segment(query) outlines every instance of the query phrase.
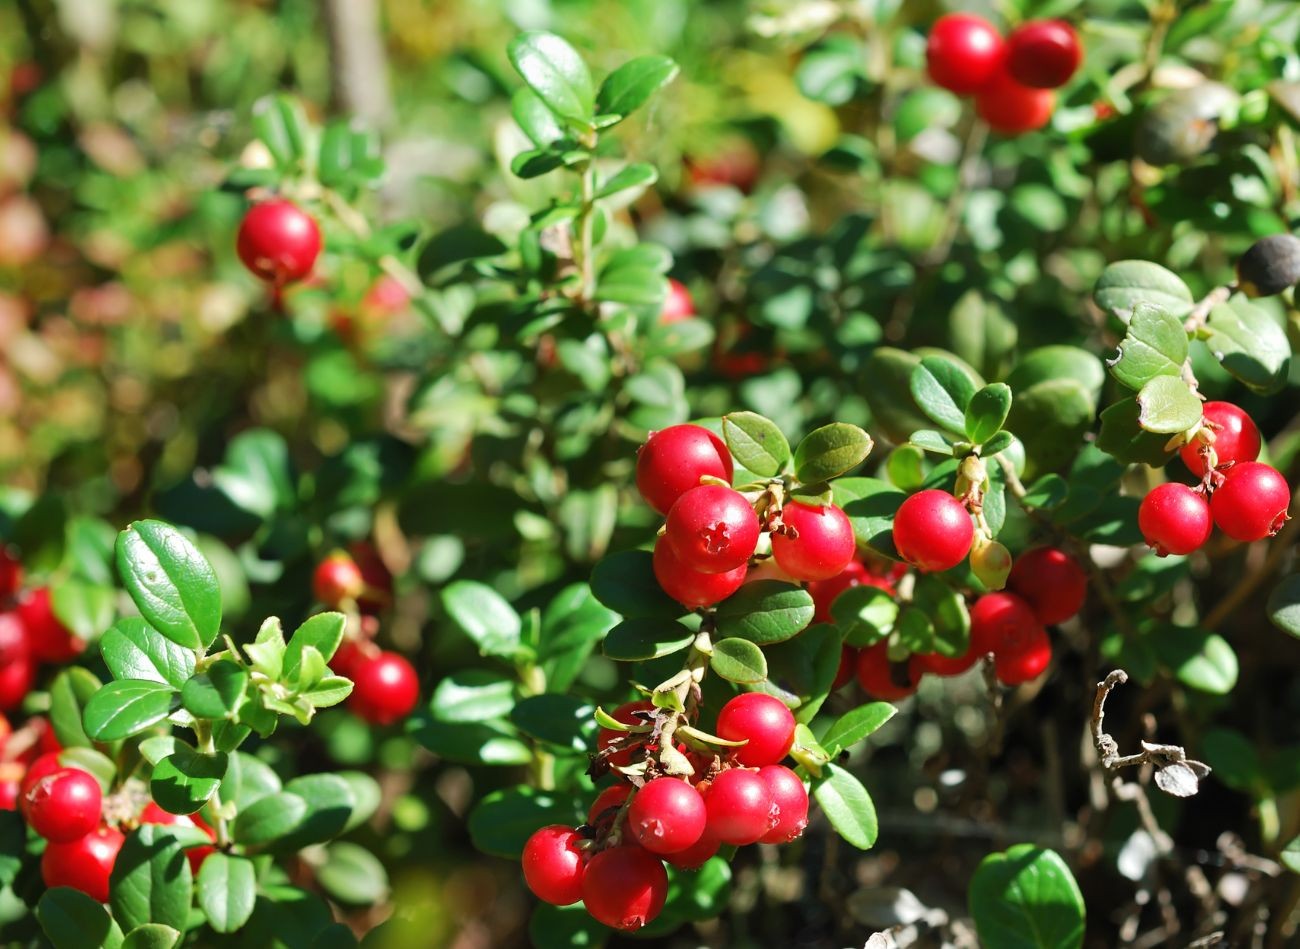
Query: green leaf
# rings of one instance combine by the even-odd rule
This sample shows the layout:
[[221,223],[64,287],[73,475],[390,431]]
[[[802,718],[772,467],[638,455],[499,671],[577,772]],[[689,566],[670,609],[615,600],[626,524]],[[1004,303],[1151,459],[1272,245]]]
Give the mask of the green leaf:
[[446,760],[467,764],[498,766],[509,766],[525,764],[533,760],[533,753],[528,744],[521,740],[509,722],[498,720],[464,723],[447,723],[430,719],[419,724],[412,733],[417,741]]
[[1238,661],[1235,653],[1227,641],[1217,634],[1198,627],[1180,627],[1165,623],[1148,636],[1159,663],[1174,673],[1179,681],[1192,688],[1214,695],[1228,695],[1236,684],[1238,676]]
[[898,618],[900,608],[898,602],[885,590],[869,585],[860,585],[846,590],[835,598],[831,606],[831,613],[835,624],[840,630],[847,644],[855,647],[868,646],[880,641],[892,631]]
[[96,640],[112,622],[115,613],[112,588],[108,586],[72,578],[63,580],[52,587],[50,605],[55,618],[80,639],[87,642]]
[[762,681],[767,677],[768,667],[766,659],[761,649],[750,640],[739,638],[726,638],[714,643],[710,664],[713,671],[721,677],[733,682],[743,684],[754,684]]
[[602,652],[609,658],[621,661],[642,661],[672,654],[686,648],[694,639],[697,633],[672,620],[653,619],[646,617],[638,617],[620,622],[610,630],[603,641]]
[[1300,574],[1294,574],[1285,578],[1270,594],[1267,605],[1268,615],[1275,626],[1294,637],[1300,638]]
[[1055,474],[1048,474],[1027,486],[1025,495],[1020,502],[1031,509],[1053,510],[1063,503],[1069,492],[1069,488],[1064,478]]
[[972,878],[969,891],[969,906],[981,944],[1002,949],[1075,949],[1082,946],[1084,935],[1084,903],[1077,884],[1064,860],[1053,851],[1030,844],[1019,844],[1002,853],[991,854],[984,858]]
[[[985,443],[1002,429],[1012,406],[1012,393],[1010,387],[1003,383],[993,383],[978,390],[972,397],[966,408],[964,423],[964,431],[968,439],[975,444]],[[996,453],[995,447],[991,453]]]
[[112,790],[118,776],[118,766],[115,761],[96,749],[89,747],[65,747],[59,754],[59,762],[66,767],[75,767],[90,774],[98,780],[106,794]]
[[576,795],[537,790],[524,786],[495,791],[483,798],[471,811],[468,820],[468,829],[475,848],[482,852],[507,859],[518,859],[528,838],[540,827],[555,823],[567,823],[573,826],[581,822],[580,818],[582,803]]
[[171,949],[179,943],[181,934],[177,929],[162,924],[150,923],[132,929],[126,936],[122,943],[122,949]]
[[110,878],[110,903],[114,918],[128,930],[151,923],[158,923],[182,931],[186,931],[193,886],[191,869],[181,844],[166,828],[154,825],[143,825],[128,835],[117,857]]
[[35,908],[36,918],[55,949],[113,949],[122,945],[122,933],[103,905],[78,890],[67,887],[55,887],[43,892]]
[[912,372],[909,382],[910,391],[917,405],[931,420],[952,432],[961,433],[965,431],[966,411],[975,393],[975,386],[967,374],[953,362],[942,357],[928,356],[923,358]]
[[598,114],[625,117],[641,106],[660,88],[671,82],[678,72],[678,65],[668,57],[656,55],[634,58],[611,72],[602,83],[596,95],[595,110]]
[[265,429],[252,429],[232,438],[223,463],[212,471],[212,482],[235,506],[262,520],[269,520],[276,511],[292,505],[296,499],[296,491],[291,472],[288,446],[283,437],[276,432]]
[[907,493],[881,479],[848,477],[837,480],[834,486],[834,500],[848,516],[853,527],[856,541],[861,546],[871,548],[887,556],[895,556],[892,535],[893,518],[902,502],[906,499]]
[[874,805],[867,791],[854,775],[834,763],[827,763],[823,769],[823,776],[813,783],[813,795],[835,829],[848,843],[862,850],[870,849],[875,843],[878,833],[878,822]]
[[1193,389],[1179,376],[1157,376],[1144,385],[1137,396],[1139,411],[1138,422],[1145,431],[1166,434],[1172,434],[1187,431],[1202,418],[1202,403]]
[[813,718],[828,696],[839,666],[842,650],[842,640],[837,630],[829,624],[815,624],[792,639],[765,648],[763,652],[768,665],[768,679],[754,685],[753,689],[776,697],[793,709],[797,722],[807,722]]
[[109,683],[88,700],[83,711],[83,724],[88,735],[98,741],[112,741],[130,737],[162,721],[180,706],[180,695],[168,685],[151,681],[126,679]]
[[790,458],[790,448],[784,436],[774,422],[756,413],[750,412],[737,412],[724,416],[722,420],[723,436],[728,448],[737,461],[746,469],[759,477],[768,478],[777,476]]
[[158,631],[177,644],[196,651],[204,650],[217,636],[222,616],[220,588],[214,570],[197,549],[176,529],[158,520],[136,521],[119,534],[116,546],[116,563],[124,585],[141,613]]
[[100,649],[106,665],[116,679],[132,679],[158,681],[180,689],[195,671],[195,652],[164,636],[141,618],[132,617],[119,620],[105,633],[100,642]]
[[867,433],[857,426],[845,423],[833,423],[814,430],[799,443],[794,453],[795,475],[804,485],[827,481],[840,476],[861,464],[866,459],[873,447],[873,441]]
[[663,592],[654,575],[652,552],[640,550],[620,551],[604,558],[596,564],[592,572],[590,588],[592,593],[599,603],[618,614],[628,618],[647,617],[673,619],[683,615],[687,610]]
[[270,767],[258,758],[244,752],[237,751],[230,755],[228,771],[223,780],[223,802],[233,801],[240,812],[250,807],[255,801],[281,790],[281,780]]
[[311,616],[297,628],[289,641],[285,652],[283,669],[285,678],[293,678],[302,660],[302,650],[309,646],[317,650],[326,663],[333,657],[343,638],[346,621],[344,614],[337,612],[326,612]]
[[358,844],[347,842],[338,842],[327,848],[325,861],[317,870],[316,875],[321,887],[334,899],[349,906],[365,906],[383,902],[389,895],[389,882],[387,872],[382,862],[367,850]]
[[875,732],[896,714],[897,708],[894,704],[887,702],[872,702],[856,708],[844,714],[831,725],[820,739],[820,743],[832,757]]
[[658,171],[654,166],[647,163],[634,163],[626,166],[599,186],[594,196],[595,199],[607,198],[630,189],[647,187],[655,183],[658,179]]
[[294,831],[307,815],[309,809],[306,801],[298,795],[285,791],[278,791],[261,797],[237,815],[234,827],[234,836],[237,842],[250,846],[268,844]]
[[1074,379],[1064,378],[1037,383],[1023,390],[1011,383],[1015,397],[1008,424],[1022,439],[1030,466],[1027,470],[1031,476],[1035,473],[1059,467],[1076,454],[1084,434],[1091,428],[1096,410],[1095,399],[1086,388]]
[[539,31],[529,31],[516,36],[509,44],[508,55],[513,66],[528,85],[551,110],[561,117],[588,122],[593,118],[594,95],[592,79],[586,65],[573,47],[560,37],[550,33]]
[[1284,847],[1279,856],[1282,863],[1295,873],[1300,874],[1300,835],[1294,838]]
[[789,639],[805,628],[811,621],[815,610],[811,595],[799,586],[776,580],[761,580],[743,585],[738,592],[718,605],[716,612],[717,630],[724,637],[738,637],[761,645],[775,643]]
[[1127,260],[1110,264],[1104,270],[1094,290],[1094,299],[1099,307],[1126,323],[1138,304],[1145,303],[1158,307],[1175,316],[1185,316],[1196,302],[1191,292],[1178,276],[1157,264],[1140,260]]
[[1265,779],[1259,755],[1250,739],[1235,730],[1224,728],[1212,728],[1206,731],[1201,741],[1201,757],[1211,766],[1217,778],[1234,789],[1255,795],[1266,789],[1267,783]]
[[844,34],[833,34],[805,52],[795,72],[795,80],[802,94],[815,101],[834,106],[843,105],[851,100],[861,84],[867,80],[866,69],[869,55],[859,40]]
[[1121,400],[1103,410],[1100,416],[1101,426],[1096,442],[1097,447],[1125,465],[1140,463],[1155,467],[1161,467],[1173,457],[1173,452],[1165,450],[1169,440],[1169,435],[1146,431],[1140,424],[1141,407],[1136,396]]
[[522,699],[510,713],[510,720],[520,731],[535,739],[578,753],[584,753],[594,746],[597,728],[594,721],[595,705],[587,700],[572,696],[551,693]]
[[286,849],[301,849],[312,844],[327,841],[343,833],[349,822],[357,802],[350,782],[338,774],[322,773],[298,776],[286,784],[284,791],[300,798],[307,805],[307,812],[290,833],[281,837],[276,846]]
[[1120,343],[1116,357],[1106,363],[1117,380],[1132,389],[1140,389],[1148,382],[1160,375],[1180,376],[1189,348],[1188,336],[1180,319],[1164,309],[1140,302],[1136,307],[1124,338]]
[[272,679],[277,680],[282,676],[286,645],[280,620],[275,617],[270,617],[262,623],[254,642],[244,646],[244,650],[254,665],[254,669]]
[[61,671],[50,685],[50,719],[56,736],[63,747],[87,747],[92,743],[83,724],[84,709],[87,703],[102,687],[100,682],[90,671],[73,665]]
[[467,722],[486,721],[508,715],[515,703],[515,682],[500,675],[484,670],[471,670],[453,673],[438,683],[430,702],[430,708],[435,718],[448,722]]
[[555,115],[531,88],[524,87],[517,90],[512,97],[512,114],[522,131],[540,149],[544,149],[568,137],[567,132]]
[[171,755],[159,761],[154,768],[150,783],[150,792],[158,806],[172,814],[191,814],[200,809],[219,788],[228,766],[228,759],[225,753],[203,754],[180,744]]
[[1291,358],[1291,350],[1284,328],[1270,313],[1237,293],[1228,302],[1215,306],[1208,315],[1206,345],[1227,371],[1253,390],[1265,394],[1277,392],[1285,385]]
[[252,122],[254,134],[266,145],[279,169],[284,172],[297,171],[310,149],[311,130],[303,108],[297,100],[283,95],[269,95],[260,99],[253,105]]
[[474,641],[482,655],[512,658],[522,651],[521,637],[522,625],[518,614],[502,596],[489,586],[474,581],[463,580],[454,582],[442,590],[442,603],[453,622]]
[[221,660],[208,667],[207,671],[187,680],[181,690],[182,706],[196,717],[210,719],[233,719],[244,700],[244,691],[249,678],[246,670],[235,662],[228,660]]

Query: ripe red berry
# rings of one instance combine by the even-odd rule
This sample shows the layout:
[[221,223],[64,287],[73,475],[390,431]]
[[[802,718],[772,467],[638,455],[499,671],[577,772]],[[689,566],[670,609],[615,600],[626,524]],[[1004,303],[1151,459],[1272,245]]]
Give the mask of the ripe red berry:
[[1290,501],[1290,488],[1280,472],[1268,465],[1257,462],[1238,463],[1226,470],[1224,482],[1215,489],[1211,497],[1210,506],[1214,522],[1224,533],[1235,540],[1246,542],[1256,541],[1275,534],[1289,518],[1287,512]]
[[1015,686],[1036,678],[1044,672],[1050,662],[1051,656],[1051,646],[1049,637],[1043,628],[1039,627],[1034,632],[1029,641],[1023,644],[1020,650],[1010,653],[1000,653],[995,656],[995,670],[997,677],[1004,685]]
[[[612,818],[613,813],[620,808],[631,792],[631,786],[625,783],[619,783],[604,789],[600,792],[587,813],[587,823],[594,825],[603,817]],[[618,734],[610,730],[602,730],[602,735],[607,731],[611,734]]]
[[1070,24],[1060,20],[1037,20],[1025,23],[1010,33],[1006,43],[1006,60],[1008,72],[1019,83],[1032,88],[1051,89],[1064,85],[1078,68],[1082,60],[1082,48],[1075,30]]
[[1212,532],[1213,523],[1209,506],[1202,495],[1186,485],[1170,482],[1160,485],[1148,492],[1139,506],[1138,517],[1139,528],[1147,544],[1161,556],[1171,554],[1182,555],[1191,553],[1204,544]]
[[18,808],[25,816],[27,809],[27,794],[41,779],[62,770],[63,766],[59,759],[59,752],[55,751],[44,752],[34,760],[28,768],[20,783],[18,803]]
[[26,631],[16,612],[0,612],[0,711],[12,710],[19,707],[34,685],[36,668],[30,653],[30,647]]
[[973,14],[952,13],[940,17],[933,25],[927,38],[926,57],[929,76],[937,84],[959,95],[975,93],[987,84],[997,72],[1003,60],[1004,44],[1001,35],[989,22]]
[[86,648],[86,643],[63,625],[54,614],[49,587],[35,589],[17,605],[17,612],[25,629],[33,658],[41,662],[66,663],[77,657]]
[[522,869],[526,884],[539,899],[554,905],[570,905],[582,899],[583,880],[586,861],[584,852],[578,845],[582,839],[572,827],[557,824],[543,827],[530,836],[525,845],[522,856]]
[[705,831],[697,842],[691,846],[675,853],[664,855],[664,860],[676,868],[682,870],[696,870],[716,854],[720,848],[721,843],[706,827]]
[[[202,819],[197,813],[189,815],[175,815],[164,810],[151,800],[140,813],[140,824],[170,825],[193,828],[203,831],[215,844],[217,839],[215,830]],[[185,852],[193,873],[197,874],[203,863],[217,849],[213,846],[200,845],[188,848]]]
[[25,792],[25,814],[29,823],[38,834],[50,841],[64,843],[83,837],[99,826],[102,815],[102,790],[97,780],[86,772],[75,768],[64,768],[41,778]]
[[21,587],[23,575],[23,569],[21,563],[10,549],[0,545],[0,599],[6,599],[15,595]]
[[1017,594],[1006,592],[996,592],[981,596],[970,609],[970,638],[972,649],[978,657],[991,652],[997,655],[1017,653],[1030,642],[1041,628],[1041,623],[1029,604]]
[[690,489],[681,495],[669,511],[665,527],[665,537],[679,562],[689,569],[704,573],[725,573],[744,566],[755,551],[760,535],[759,520],[751,504],[737,491],[720,485],[704,484]]
[[963,655],[955,657],[946,656],[939,653],[918,654],[914,657],[917,667],[925,672],[942,677],[953,677],[963,674],[973,667],[983,655],[971,645]]
[[844,644],[841,649],[840,661],[832,686],[832,691],[838,690],[854,679],[858,658],[858,650]]
[[694,609],[713,605],[732,595],[744,582],[747,570],[744,565],[725,573],[702,573],[688,568],[676,557],[666,537],[660,537],[655,544],[653,559],[653,569],[656,579],[667,594],[687,608]]
[[687,491],[699,485],[701,477],[710,476],[729,483],[734,473],[734,466],[729,450],[720,438],[707,429],[694,425],[677,425],[652,433],[637,454],[636,481],[638,490],[647,503],[661,514],[667,514],[677,499]]
[[698,842],[706,826],[707,814],[703,798],[693,785],[683,779],[672,777],[660,777],[648,782],[636,793],[628,812],[628,823],[633,835],[645,849],[658,854],[668,854],[686,849]]
[[346,552],[336,551],[329,555],[319,563],[315,569],[312,580],[313,592],[316,598],[327,607],[336,608],[347,602],[354,602],[364,592],[366,584],[358,565]]
[[273,199],[255,205],[248,210],[240,226],[237,239],[237,252],[244,265],[256,276],[279,285],[301,279],[311,272],[322,246],[322,238],[316,221],[291,201],[280,199]]
[[667,874],[660,859],[639,846],[619,846],[598,853],[591,859],[583,878],[581,895],[586,909],[596,920],[614,929],[634,931],[654,920],[662,910],[667,894]]
[[1000,72],[976,96],[976,111],[995,131],[1009,135],[1015,135],[1042,128],[1050,121],[1055,106],[1055,93],[1049,90],[1032,88],[1021,84],[1004,72]]
[[860,685],[873,698],[884,701],[898,701],[915,693],[923,674],[923,670],[915,655],[902,663],[893,663],[889,660],[886,641],[882,641],[859,651],[857,677]]
[[[1214,437],[1213,448],[1217,465],[1255,461],[1258,457],[1262,444],[1259,430],[1251,418],[1240,408],[1230,403],[1219,401],[1211,401],[1203,404],[1203,417]],[[1179,449],[1181,458],[1194,475],[1202,478],[1206,472],[1206,456],[1203,443],[1195,439]]]
[[403,656],[390,652],[380,652],[376,657],[360,665],[354,672],[354,688],[349,700],[349,708],[361,718],[374,724],[387,725],[405,718],[415,706],[419,697],[418,677],[412,665]]
[[[641,712],[653,712],[655,707],[650,700],[639,700],[623,704],[612,713],[611,717],[620,722],[630,725],[645,725],[646,721],[636,713]],[[632,763],[633,755],[640,747],[634,744],[615,752],[607,759],[612,767],[625,767]],[[610,729],[603,728],[598,731],[597,742],[598,750],[603,751],[617,740],[628,737],[628,733]]]
[[781,765],[770,765],[760,768],[758,773],[767,785],[778,811],[778,820],[771,830],[760,839],[761,843],[778,844],[787,843],[801,836],[808,823],[809,797],[803,783],[793,771]]
[[974,525],[963,503],[949,493],[934,488],[914,493],[902,502],[895,516],[893,527],[894,544],[901,558],[922,571],[935,572],[949,569],[960,563],[968,554],[974,537]]
[[838,597],[848,589],[858,586],[873,586],[883,590],[893,596],[896,592],[893,584],[888,578],[876,575],[862,562],[852,561],[837,575],[825,580],[812,581],[807,584],[807,589],[814,602],[814,622],[832,622],[831,607]]
[[790,709],[780,700],[764,693],[750,692],[733,697],[719,711],[715,734],[731,742],[748,739],[747,744],[734,749],[735,758],[743,765],[753,767],[776,764],[787,755],[794,742],[796,722]]
[[1083,605],[1087,590],[1087,574],[1075,558],[1060,549],[1049,547],[1039,547],[1029,550],[1015,559],[1008,580],[1008,588],[1028,602],[1040,621],[1048,626],[1058,624],[1076,615]]
[[104,826],[71,842],[61,843],[52,842],[47,845],[41,860],[42,878],[48,888],[64,886],[81,891],[98,902],[107,902],[109,895],[109,879],[118,854],[125,840],[125,836],[116,829]]
[[695,309],[692,297],[686,286],[676,279],[668,278],[668,291],[660,315],[660,323],[667,325],[688,319],[695,315]]
[[708,819],[707,832],[724,843],[740,846],[757,842],[775,826],[779,815],[770,789],[758,772],[741,768],[733,768],[721,772],[712,780],[705,796]]
[[811,505],[800,502],[788,502],[782,508],[782,524],[796,532],[794,536],[784,533],[774,533],[771,539],[773,555],[778,565],[794,579],[811,581],[827,580],[840,574],[854,558],[856,543],[851,523],[843,511],[835,505]]

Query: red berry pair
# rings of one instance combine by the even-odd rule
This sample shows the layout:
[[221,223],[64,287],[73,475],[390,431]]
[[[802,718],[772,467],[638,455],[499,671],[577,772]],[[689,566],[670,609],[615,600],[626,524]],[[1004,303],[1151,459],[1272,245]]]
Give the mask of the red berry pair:
[[304,278],[311,272],[323,244],[317,221],[292,202],[284,199],[273,199],[256,204],[246,212],[237,236],[237,253],[243,263],[254,275],[279,287]]
[[[38,663],[67,663],[85,650],[86,642],[71,631],[54,615],[50,588],[42,587],[31,591],[19,600],[15,609],[0,614],[0,711],[17,708],[34,686]],[[16,585],[21,580],[21,567],[15,567],[6,554],[0,553],[0,580]],[[0,593],[0,598],[8,598],[17,590],[6,588],[7,592]]]
[[65,886],[74,888],[101,902],[108,900],[109,876],[125,838],[119,831],[102,823],[103,794],[98,781],[84,770],[61,766],[57,753],[48,753],[34,760],[20,786],[19,808],[33,830],[48,841],[41,859],[42,878],[48,887]]
[[613,928],[628,931],[639,929],[657,917],[666,901],[668,883],[666,871],[660,859],[638,845],[613,846],[588,858],[582,838],[574,828],[561,825],[550,825],[535,832],[526,843],[522,858],[522,867],[526,883],[537,897],[554,905],[570,905],[582,900],[587,911],[600,922]]
[[1047,667],[1051,658],[1051,644],[1042,622],[1029,602],[1014,593],[998,592],[984,595],[977,600],[970,610],[970,651],[976,658],[993,653],[996,675],[1003,684],[1013,686],[1037,678]]

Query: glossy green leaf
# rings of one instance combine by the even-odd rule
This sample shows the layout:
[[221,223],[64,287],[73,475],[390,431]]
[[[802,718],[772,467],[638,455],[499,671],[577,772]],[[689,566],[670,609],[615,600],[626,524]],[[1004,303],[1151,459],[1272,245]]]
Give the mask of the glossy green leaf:
[[694,640],[696,633],[674,621],[637,617],[618,624],[611,629],[604,639],[602,649],[606,657],[621,661],[641,661],[671,654],[686,648]]
[[83,711],[83,724],[88,735],[97,741],[112,741],[132,736],[162,721],[180,706],[180,695],[168,685],[152,681],[127,679],[110,682],[88,700]]
[[532,750],[518,735],[516,730],[507,721],[495,720],[476,722],[448,723],[430,719],[413,730],[412,736],[424,746],[446,760],[466,764],[500,766],[511,766],[529,763],[534,758]]
[[824,766],[823,777],[815,781],[812,788],[813,796],[839,835],[853,846],[863,850],[871,849],[878,835],[878,822],[874,805],[866,789],[853,774],[836,764],[829,763]]
[[871,585],[860,585],[847,589],[836,598],[831,605],[832,617],[848,645],[858,647],[871,645],[887,636],[893,629],[899,614],[899,604],[887,591]]
[[180,689],[195,671],[195,652],[164,636],[138,616],[120,619],[105,633],[100,642],[101,653],[114,678],[148,680],[165,683]]
[[850,747],[876,731],[893,717],[897,712],[896,706],[888,702],[871,702],[851,710],[838,718],[827,730],[820,739],[820,743],[827,751],[832,758],[842,750]]
[[724,416],[722,422],[723,436],[728,448],[737,461],[747,470],[760,477],[775,477],[790,459],[790,448],[783,434],[773,421],[753,412],[736,412]]
[[517,613],[501,595],[485,584],[473,581],[464,580],[455,582],[442,589],[443,605],[451,619],[478,647],[481,655],[507,657],[514,657],[521,649],[521,622]]
[[222,615],[220,588],[213,568],[194,546],[177,529],[158,521],[146,520],[134,522],[119,534],[116,549],[116,562],[123,584],[143,616],[162,634],[181,646],[197,651],[207,648],[219,631]]
[[1227,371],[1253,390],[1266,394],[1277,392],[1286,383],[1292,352],[1283,326],[1266,310],[1237,293],[1227,302],[1214,307],[1208,316],[1206,345]]
[[233,718],[244,701],[244,691],[248,681],[248,672],[241,666],[231,660],[221,660],[208,667],[206,671],[187,680],[181,690],[182,706],[196,717],[210,719]]
[[600,184],[594,196],[597,199],[608,198],[630,189],[643,189],[652,185],[658,180],[658,172],[653,165],[646,163],[633,163],[626,166],[614,175]]
[[1162,466],[1173,457],[1173,452],[1166,450],[1170,435],[1148,431],[1142,427],[1140,419],[1142,408],[1135,396],[1117,402],[1103,410],[1100,416],[1101,426],[1096,442],[1097,447],[1125,465],[1139,463],[1157,467]]
[[1125,337],[1120,341],[1116,357],[1107,361],[1110,371],[1118,381],[1132,389],[1139,389],[1159,375],[1180,375],[1189,350],[1188,337],[1180,318],[1161,308],[1140,302],[1135,309]]
[[835,502],[849,517],[858,544],[889,556],[895,555],[892,537],[893,517],[908,493],[881,479],[849,477],[836,480],[833,491]]
[[548,824],[565,823],[575,826],[579,823],[582,803],[575,795],[543,791],[522,786],[491,792],[474,807],[468,818],[468,828],[474,847],[483,852],[508,859],[518,859],[528,838],[539,828]]
[[761,649],[747,638],[724,638],[714,643],[710,663],[712,670],[721,677],[738,684],[754,684],[762,681],[767,677],[768,667],[766,659]]
[[228,766],[227,755],[223,753],[207,754],[200,753],[184,745],[179,745],[173,753],[156,763],[150,782],[150,794],[162,809],[174,814],[191,814],[200,809],[219,788]]
[[1139,411],[1138,422],[1145,431],[1163,434],[1173,434],[1187,431],[1202,418],[1202,404],[1195,391],[1181,377],[1164,375],[1153,378],[1142,387],[1137,397]]
[[471,670],[454,672],[440,681],[430,701],[430,708],[435,718],[448,722],[465,722],[484,721],[508,715],[515,703],[515,682],[501,675],[483,670]]
[[[974,444],[982,444],[999,432],[1005,423],[1012,404],[1012,393],[1010,387],[1003,383],[993,383],[982,388],[975,392],[965,410],[964,429],[967,438]],[[990,452],[996,453],[996,447]]]
[[88,670],[74,665],[61,670],[49,686],[50,708],[50,719],[55,735],[64,747],[87,747],[92,743],[84,725],[84,711],[88,702],[101,689],[101,682]]
[[43,892],[35,908],[36,917],[54,949],[115,949],[122,945],[123,934],[104,906],[78,890],[67,887],[54,887]]
[[865,461],[873,447],[873,441],[867,433],[857,426],[844,423],[833,423],[817,429],[807,435],[797,446],[794,453],[795,475],[804,485],[827,481],[845,474]]
[[607,608],[625,617],[650,617],[672,619],[687,613],[686,609],[664,593],[654,576],[651,551],[632,550],[618,552],[605,557],[595,565],[591,578],[591,590],[596,599]]
[[512,65],[528,85],[549,108],[559,116],[577,120],[593,119],[594,93],[592,80],[586,65],[573,47],[559,36],[541,31],[530,31],[518,35],[509,43],[508,54]]
[[1238,662],[1235,652],[1223,637],[1199,627],[1181,627],[1168,624],[1157,628],[1148,638],[1152,645],[1158,662],[1173,673],[1180,682],[1199,691],[1217,695],[1228,695],[1236,684],[1238,676]]
[[718,605],[715,613],[718,633],[724,637],[738,637],[761,645],[781,642],[794,636],[811,622],[814,612],[813,598],[806,590],[793,584],[775,580],[759,580],[742,586],[738,592]]
[[1185,316],[1195,302],[1192,293],[1178,276],[1157,264],[1140,260],[1128,260],[1112,263],[1105,268],[1094,290],[1094,298],[1099,307],[1126,323],[1139,302],[1150,304],[1176,316]]
[[150,923],[158,923],[182,931],[186,931],[193,889],[192,872],[181,843],[163,827],[145,824],[129,834],[116,859],[110,878],[110,903],[114,918],[127,930]]
[[1030,844],[1019,844],[1002,853],[991,854],[984,858],[972,878],[969,891],[969,906],[981,944],[1007,949],[1075,949],[1082,946],[1084,934],[1084,903],[1076,881],[1062,858],[1053,851]]
[[1269,617],[1275,626],[1292,636],[1300,638],[1300,574],[1294,574],[1283,579],[1269,596],[1267,607]]
[[333,844],[327,849],[324,863],[317,869],[317,880],[330,897],[346,905],[355,906],[366,906],[383,902],[389,895],[389,880],[384,864],[374,855],[360,845],[346,841]]
[[315,648],[327,664],[331,660],[342,641],[346,624],[346,617],[340,612],[326,612],[312,615],[298,627],[288,641],[284,659],[284,673],[286,677],[293,677],[301,661],[302,651],[307,646]]
[[173,927],[156,923],[149,923],[132,929],[125,937],[122,943],[122,949],[171,949],[179,944],[181,933]]
[[218,933],[231,933],[241,928],[252,914],[256,900],[256,874],[253,862],[243,857],[218,852],[210,855],[205,859],[198,875],[198,902],[212,928]]
[[606,115],[627,116],[642,105],[659,89],[671,82],[678,72],[677,64],[668,57],[656,55],[633,58],[616,69],[602,82],[596,96],[596,113]]
[[308,813],[307,801],[295,794],[284,791],[278,791],[261,797],[238,814],[234,826],[234,838],[241,844],[253,846],[271,843],[289,834],[298,826]]
[[595,745],[596,729],[594,720],[595,704],[575,696],[550,693],[521,699],[509,715],[510,720],[521,732],[537,740],[578,753],[585,753]]
[[942,357],[927,356],[923,358],[912,372],[909,382],[910,392],[918,407],[933,421],[951,432],[964,433],[966,412],[976,390],[968,375],[952,361]]

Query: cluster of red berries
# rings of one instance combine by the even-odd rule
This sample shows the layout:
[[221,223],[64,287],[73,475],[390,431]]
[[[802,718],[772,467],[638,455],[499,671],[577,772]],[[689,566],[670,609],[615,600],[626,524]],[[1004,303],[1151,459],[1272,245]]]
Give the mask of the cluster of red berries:
[[64,626],[53,613],[50,588],[44,586],[22,592],[23,570],[20,561],[0,547],[0,712],[17,708],[31,690],[35,682],[38,665],[42,663],[63,664],[75,659],[85,648],[86,642]]
[[678,425],[653,433],[637,454],[636,487],[649,505],[666,517],[665,527],[654,548],[653,569],[660,586],[673,598],[690,609],[711,606],[732,595],[745,581],[762,535],[767,534],[776,568],[787,578],[798,581],[827,580],[840,574],[853,558],[856,545],[850,520],[838,506],[786,499],[785,504],[765,506],[761,519],[752,501],[729,485],[735,468],[724,442],[706,428],[693,425]]
[[404,719],[414,709],[419,697],[418,675],[410,662],[400,654],[380,649],[372,640],[379,627],[375,614],[392,599],[392,578],[374,548],[367,544],[356,544],[348,551],[334,551],[316,566],[312,580],[313,591],[317,599],[329,608],[346,610],[351,615],[350,636],[342,642],[329,664],[334,671],[353,680],[353,689],[347,706],[359,717],[372,724],[388,725]]
[[322,237],[315,219],[290,200],[275,198],[254,205],[247,211],[238,231],[236,248],[239,257],[249,271],[259,278],[271,283],[277,288],[302,279],[310,274],[322,248]]
[[762,693],[746,693],[729,700],[718,713],[717,737],[741,744],[720,755],[678,748],[695,770],[689,778],[658,773],[654,756],[659,747],[664,713],[647,700],[622,705],[612,717],[632,727],[629,732],[601,729],[594,771],[612,770],[621,780],[600,792],[583,827],[547,826],[530,836],[521,861],[527,885],[540,899],[559,906],[581,901],[595,919],[618,930],[637,930],[654,919],[663,908],[669,882],[664,862],[684,871],[698,869],[724,845],[781,844],[799,838],[807,824],[809,797],[803,782],[794,771],[780,764],[793,746],[796,720],[781,701]]
[[1258,428],[1244,411],[1228,402],[1209,402],[1203,406],[1203,423],[1195,438],[1181,448],[1180,455],[1191,472],[1202,480],[1195,487],[1172,481],[1155,487],[1143,498],[1138,513],[1139,527],[1147,544],[1162,556],[1191,554],[1208,540],[1215,526],[1236,541],[1253,542],[1275,534],[1289,518],[1290,488],[1282,474],[1270,466],[1256,461],[1262,445]]
[[929,76],[935,83],[959,95],[975,95],[976,112],[995,130],[1007,134],[1019,134],[1045,126],[1055,109],[1055,89],[1065,84],[1081,64],[1082,50],[1076,32],[1069,24],[1059,20],[1032,20],[1015,29],[1005,40],[994,26],[979,16],[954,12],[940,17],[933,26],[927,41],[926,57]]

